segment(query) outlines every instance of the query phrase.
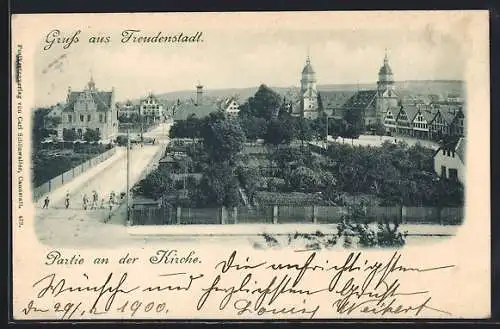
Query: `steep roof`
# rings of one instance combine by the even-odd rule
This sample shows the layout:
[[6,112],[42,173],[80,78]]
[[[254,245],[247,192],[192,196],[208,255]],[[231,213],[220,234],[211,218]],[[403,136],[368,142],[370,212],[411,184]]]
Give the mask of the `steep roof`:
[[[97,108],[97,111],[109,111],[112,106],[112,98],[113,92],[90,90],[89,92]],[[87,91],[77,91],[75,92],[70,92],[67,103],[64,109],[65,112],[71,111],[72,113],[74,110],[74,105],[77,100],[81,94],[85,93]]]
[[428,109],[420,109],[420,112],[424,118],[427,122],[428,123],[429,123],[433,120],[437,113],[435,110],[434,112]]
[[336,108],[341,107],[346,103],[348,99],[354,95],[356,93],[353,91],[321,91],[320,89],[319,93],[321,97],[321,99],[325,108]]
[[[416,115],[419,110],[417,106],[411,105],[407,106],[404,106],[399,113],[405,112],[409,121],[412,122],[414,119]],[[400,115],[399,114],[397,118],[399,119]]]
[[377,94],[377,90],[366,90],[362,91],[357,92],[351,97],[346,101],[342,107],[346,109],[353,108],[357,108],[364,109],[368,107],[373,101]]
[[216,104],[203,104],[197,105],[191,102],[185,102],[178,105],[175,105],[176,107],[174,118],[174,120],[182,120],[186,119],[189,115],[194,114],[199,118],[206,117],[209,113],[220,110]]
[[458,155],[462,162],[463,163],[465,163],[466,141],[467,140],[463,137],[461,137],[458,141],[455,150],[456,154]]

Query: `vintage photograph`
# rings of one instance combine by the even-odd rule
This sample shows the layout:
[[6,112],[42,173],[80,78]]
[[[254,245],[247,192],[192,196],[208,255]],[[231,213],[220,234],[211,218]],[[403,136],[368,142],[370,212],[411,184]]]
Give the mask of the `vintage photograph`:
[[13,17],[12,72],[13,318],[34,320],[251,319],[443,318],[488,317],[490,313],[490,267],[488,18],[486,12],[295,12],[253,13],[164,13],[17,15]]
[[[460,42],[429,27],[422,29],[291,31],[277,27],[275,31],[259,31],[238,39],[225,30],[217,36],[204,36],[202,32],[175,35],[145,30],[116,31],[123,43],[97,47],[91,44],[51,50],[50,57],[43,52],[36,58],[35,105],[32,112],[32,194],[37,207],[35,225],[39,240],[47,244],[104,241],[113,245],[139,233],[145,237],[164,234],[223,231],[226,235],[246,233],[257,247],[302,243],[319,248],[342,245],[403,247],[406,243],[432,242],[452,236],[464,220],[465,161],[468,105],[464,77],[465,56]],[[77,39],[82,32],[49,31],[41,47],[56,48],[58,38]],[[131,43],[173,43],[168,47],[123,47]]]

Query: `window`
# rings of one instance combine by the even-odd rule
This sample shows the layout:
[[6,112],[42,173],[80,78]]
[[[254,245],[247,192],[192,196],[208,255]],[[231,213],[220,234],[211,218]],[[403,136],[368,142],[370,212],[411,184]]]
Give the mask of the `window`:
[[68,115],[68,122],[72,122],[72,115]]
[[446,168],[445,166],[441,166],[441,177],[446,178]]
[[84,115],[80,115],[80,121],[83,122],[84,122]]
[[99,128],[97,128],[95,129],[98,135],[100,136],[100,132]]
[[446,155],[445,152],[446,152],[444,148],[442,151],[443,156],[444,155]]
[[102,123],[103,121],[103,115],[101,114],[99,114],[99,122]]
[[450,180],[454,180],[454,181],[458,180],[458,173],[457,169],[448,168],[450,169],[448,170],[449,178]]
[[87,121],[90,122],[91,120],[91,116],[89,113],[87,116]]

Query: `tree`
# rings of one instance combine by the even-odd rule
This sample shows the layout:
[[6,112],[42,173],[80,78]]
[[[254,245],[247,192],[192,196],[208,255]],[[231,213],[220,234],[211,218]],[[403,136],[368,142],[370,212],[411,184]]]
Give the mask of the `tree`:
[[360,132],[359,127],[352,124],[347,123],[342,130],[339,137],[351,139],[351,143],[353,143],[353,140],[359,138]]
[[293,140],[295,133],[293,125],[291,121],[287,119],[283,120],[277,119],[272,119],[269,124],[267,130],[266,134],[264,136],[264,140],[266,144],[270,144],[276,146],[285,143],[289,143]]
[[205,149],[211,161],[216,162],[227,162],[234,165],[237,154],[242,150],[245,140],[245,136],[241,127],[238,123],[232,120],[228,120],[222,119],[216,116],[209,117],[204,128],[201,132]]
[[349,126],[354,127],[355,130],[360,131],[363,129],[364,125],[363,117],[363,113],[362,110],[354,108],[355,109],[349,109],[345,112],[344,116],[344,120],[346,121]]
[[258,89],[254,96],[249,98],[240,108],[240,116],[252,116],[262,118],[266,120],[269,120],[275,116],[276,112],[280,110],[283,105],[281,96],[270,88],[263,84],[258,87]]
[[138,183],[134,189],[137,193],[156,200],[160,198],[166,194],[170,193],[175,190],[173,182],[169,175],[168,171],[157,168],[148,175]]
[[66,129],[66,127],[63,131],[63,140],[66,141],[73,141],[77,140],[78,136],[76,132],[75,131],[71,129]]
[[266,119],[257,117],[246,117],[241,119],[241,126],[245,133],[247,140],[255,140],[262,137],[266,134],[267,130],[267,123]]
[[239,167],[237,171],[238,173],[238,177],[241,183],[245,188],[250,204],[254,202],[255,195],[259,188],[264,187],[265,183],[264,179],[257,168],[251,167]]
[[200,183],[200,189],[205,198],[207,204],[215,204],[219,206],[232,207],[239,204],[239,195],[237,178],[234,174],[233,168],[226,163],[222,163],[213,163],[212,166],[208,167],[204,174]]
[[83,137],[85,141],[90,142],[95,142],[99,141],[101,137],[99,132],[95,129],[93,129],[87,128],[85,132]]
[[292,170],[290,177],[290,184],[292,188],[296,190],[300,190],[308,192],[317,190],[321,182],[321,178],[318,173],[311,169],[307,167],[302,166]]
[[310,141],[312,138],[313,133],[311,127],[311,121],[307,119],[302,118],[298,118],[294,120],[294,129],[297,135],[297,137],[301,142],[302,148],[304,144],[304,141]]

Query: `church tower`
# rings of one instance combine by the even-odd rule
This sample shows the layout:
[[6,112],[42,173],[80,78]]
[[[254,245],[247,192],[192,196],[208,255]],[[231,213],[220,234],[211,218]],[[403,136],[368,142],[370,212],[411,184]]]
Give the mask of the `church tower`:
[[398,106],[398,96],[395,90],[395,87],[393,73],[389,63],[388,55],[386,50],[382,66],[379,71],[377,85],[377,104],[376,115],[377,123],[382,124],[384,119],[385,114],[389,108],[396,107]]
[[302,71],[301,86],[301,108],[303,117],[309,119],[314,119],[318,117],[318,95],[316,85],[316,79],[315,72],[311,64],[310,58],[308,56],[304,67]]

